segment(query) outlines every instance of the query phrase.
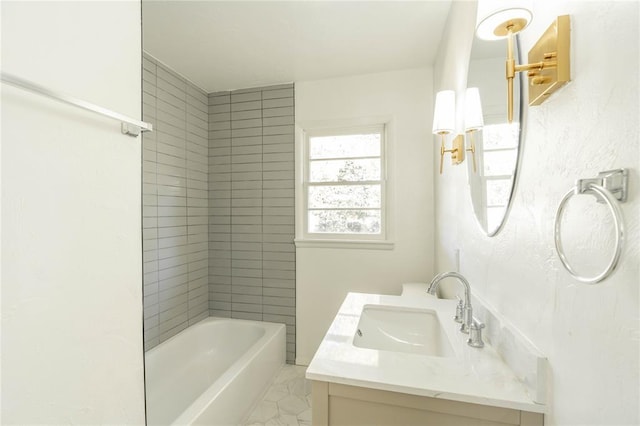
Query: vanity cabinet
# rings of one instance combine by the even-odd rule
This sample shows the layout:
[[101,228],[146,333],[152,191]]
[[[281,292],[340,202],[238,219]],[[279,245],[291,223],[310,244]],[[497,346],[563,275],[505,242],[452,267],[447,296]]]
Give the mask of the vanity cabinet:
[[343,425],[356,426],[387,425],[391,426],[410,425],[459,426],[492,425],[507,425],[540,426],[544,424],[543,414],[448,400],[373,389],[313,380],[312,385],[312,426],[336,426]]

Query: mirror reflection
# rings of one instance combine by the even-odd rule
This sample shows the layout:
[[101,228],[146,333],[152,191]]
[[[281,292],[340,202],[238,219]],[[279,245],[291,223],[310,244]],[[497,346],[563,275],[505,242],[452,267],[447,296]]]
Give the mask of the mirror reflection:
[[[516,174],[519,156],[523,117],[521,76],[517,74],[514,83],[514,122],[508,123],[507,117],[507,88],[504,69],[507,40],[489,41],[480,40],[476,38],[473,43],[468,74],[468,87],[478,88],[484,124],[481,128],[467,132],[468,145],[475,145],[477,170],[474,170],[472,162],[467,162],[470,194],[476,219],[481,227],[488,236],[494,236],[499,232],[506,220],[515,186]],[[516,36],[516,62],[521,63],[519,56],[519,42]]]

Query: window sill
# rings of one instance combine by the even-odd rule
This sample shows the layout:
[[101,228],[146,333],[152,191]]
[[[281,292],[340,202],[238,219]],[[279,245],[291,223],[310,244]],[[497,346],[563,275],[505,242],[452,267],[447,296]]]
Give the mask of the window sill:
[[297,248],[328,248],[351,249],[380,250],[393,250],[395,247],[395,243],[391,241],[384,241],[348,240],[317,239],[295,239],[294,242]]

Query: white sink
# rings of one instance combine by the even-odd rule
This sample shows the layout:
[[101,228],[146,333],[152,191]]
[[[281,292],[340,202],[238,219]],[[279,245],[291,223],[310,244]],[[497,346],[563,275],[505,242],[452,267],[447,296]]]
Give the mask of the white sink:
[[454,357],[455,353],[435,311],[428,309],[418,309],[380,305],[364,305],[353,341],[354,346],[365,348],[440,357]]

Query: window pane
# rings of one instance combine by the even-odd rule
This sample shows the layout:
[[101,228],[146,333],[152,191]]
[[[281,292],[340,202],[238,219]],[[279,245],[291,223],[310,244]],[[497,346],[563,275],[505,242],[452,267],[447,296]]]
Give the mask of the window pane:
[[309,227],[308,232],[313,233],[335,233],[358,234],[381,234],[381,214],[380,210],[315,210],[309,212]]
[[501,179],[499,180],[486,180],[487,206],[504,206],[508,203],[511,187],[511,179]]
[[347,181],[369,181],[381,179],[380,166],[380,159],[354,159],[352,160],[323,160],[310,162],[310,182]]
[[483,156],[484,162],[484,176],[512,175],[517,161],[517,152],[514,148],[509,150],[499,151],[486,151]]
[[364,134],[350,135],[309,137],[309,159],[339,158],[380,156],[380,146],[381,144],[379,132],[372,134]]
[[482,130],[482,137],[484,150],[508,148],[514,148],[518,146],[519,128],[519,123],[501,123],[503,124],[486,125]]
[[308,189],[308,208],[381,208],[381,185],[330,185],[328,186],[310,186]]

